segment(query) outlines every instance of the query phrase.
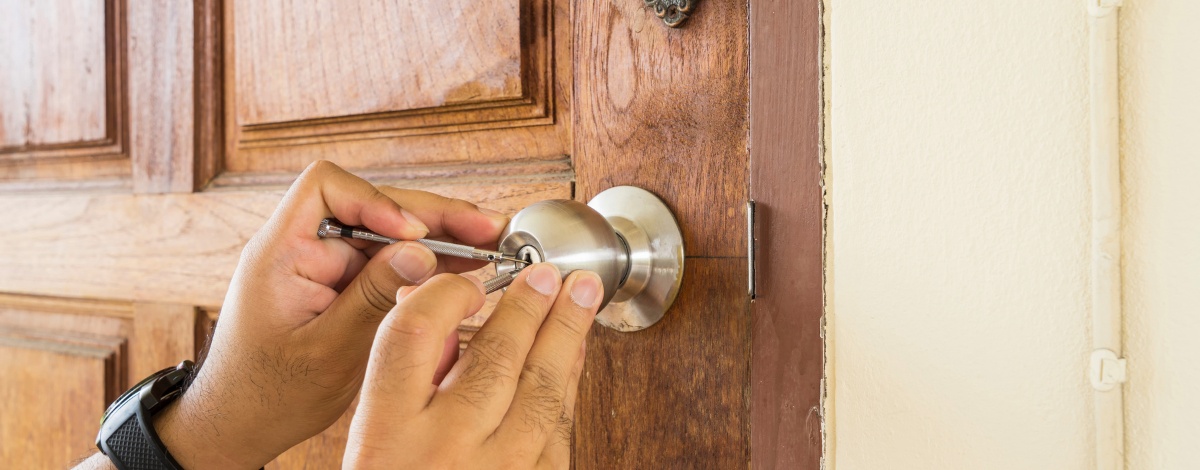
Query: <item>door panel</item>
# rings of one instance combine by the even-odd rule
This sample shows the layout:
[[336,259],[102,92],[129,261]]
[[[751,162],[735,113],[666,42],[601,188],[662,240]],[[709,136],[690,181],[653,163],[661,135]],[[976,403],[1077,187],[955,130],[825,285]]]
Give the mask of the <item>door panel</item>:
[[406,175],[413,165],[467,166],[564,159],[569,152],[570,56],[567,0],[507,0],[393,3],[369,0],[309,3],[267,2],[227,2],[224,6],[226,143],[223,173],[214,185],[234,185],[250,176],[264,182],[292,176],[314,159],[325,158],[352,169],[390,169],[393,175]]
[[132,329],[131,306],[127,303],[76,301],[0,294],[0,417],[0,459],[13,468],[64,468],[93,448],[100,415],[106,405],[128,386],[127,341]]
[[748,57],[746,3],[704,1],[682,29],[665,28],[641,3],[588,0],[575,3],[576,140],[574,157],[578,184],[577,199],[586,200],[608,187],[629,184],[648,189],[661,197],[673,211],[682,229],[686,253],[684,281],[676,301],[660,322],[643,331],[624,334],[596,327],[587,343],[587,357],[577,410],[574,462],[576,468],[743,468],[749,464],[750,325],[746,254],[746,203],[748,199]]
[[409,110],[459,104],[477,104],[495,101],[522,98],[520,24],[517,0],[455,0],[439,2],[416,2],[406,5],[383,1],[340,1],[296,2],[273,0],[233,4],[236,67],[237,121],[246,126]]
[[122,0],[60,0],[46,1],[16,0],[0,2],[0,190],[44,187],[47,181],[53,186],[107,188],[127,186],[131,167],[123,145],[125,124],[123,104],[123,33],[116,19],[121,13]]
[[[749,71],[747,2],[704,2],[681,29],[667,28],[642,1],[577,0],[326,1],[316,2],[205,0],[142,3],[127,9],[125,0],[94,1],[72,10],[78,17],[47,11],[67,2],[5,4],[17,14],[0,16],[4,27],[20,18],[57,18],[60,27],[102,37],[103,49],[90,42],[48,60],[75,68],[47,80],[30,64],[0,79],[69,87],[81,98],[80,123],[36,121],[39,132],[3,138],[0,148],[0,218],[21,223],[0,233],[0,389],[10,403],[56,404],[80,396],[71,409],[53,409],[74,428],[5,409],[5,435],[61,427],[68,451],[54,441],[0,441],[0,458],[24,451],[32,467],[57,466],[89,449],[102,408],[134,379],[193,355],[213,328],[241,249],[266,219],[298,172],[315,159],[329,159],[374,183],[428,190],[511,214],[545,198],[587,200],[608,187],[627,184],[646,188],[664,200],[680,221],[688,257],[681,294],[661,322],[641,332],[619,333],[596,327],[587,344],[587,364],[576,415],[573,464],[575,468],[746,467],[750,457],[751,349],[745,204],[748,197]],[[269,468],[335,468],[340,464],[352,409],[328,430],[281,455]],[[464,345],[486,319],[499,294],[493,294],[481,313],[462,322],[459,345]],[[4,126],[27,126],[17,99],[0,94]],[[104,65],[100,107],[92,95],[98,79],[87,68],[98,54]],[[31,31],[13,43],[6,27],[4,44],[43,44]],[[85,120],[104,115],[101,131]],[[44,396],[32,397],[34,385],[44,385]]]
[[585,372],[580,381],[580,399],[576,411],[574,461],[576,468],[745,468],[749,460],[750,427],[748,418],[749,380],[749,322],[745,280],[733,273],[745,274],[745,259],[687,258],[683,285],[675,304],[659,323],[646,330],[626,334],[596,326],[588,339]]
[[65,468],[93,448],[99,420],[95,410],[103,408],[107,402],[102,389],[113,379],[106,375],[106,365],[111,361],[112,351],[106,348],[64,344],[52,340],[32,341],[16,341],[0,335],[0,354],[5,358],[0,363],[0,374],[4,379],[0,384],[0,399],[4,400],[4,418],[0,425],[0,437],[4,437],[4,444],[0,445],[0,456],[11,468]]
[[55,0],[47,2],[31,0],[15,0],[0,3],[0,44],[6,45],[0,56],[0,101],[7,104],[0,112],[0,149],[31,147],[60,146],[102,140],[107,136],[105,21],[105,4],[104,0],[78,1]]

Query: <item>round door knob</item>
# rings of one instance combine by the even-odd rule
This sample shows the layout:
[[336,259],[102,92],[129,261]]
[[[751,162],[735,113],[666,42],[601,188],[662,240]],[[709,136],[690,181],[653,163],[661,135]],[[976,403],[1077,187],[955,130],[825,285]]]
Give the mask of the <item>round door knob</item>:
[[[498,250],[514,254],[531,262],[548,262],[554,264],[565,278],[570,272],[581,269],[597,272],[604,287],[604,294],[596,320],[604,326],[621,331],[634,331],[646,328],[660,320],[677,295],[683,277],[684,251],[680,229],[671,212],[663,202],[650,192],[631,186],[620,186],[603,191],[586,204],[571,200],[547,200],[530,205],[515,215],[502,235]],[[517,269],[516,263],[497,264],[497,272],[502,275]]]

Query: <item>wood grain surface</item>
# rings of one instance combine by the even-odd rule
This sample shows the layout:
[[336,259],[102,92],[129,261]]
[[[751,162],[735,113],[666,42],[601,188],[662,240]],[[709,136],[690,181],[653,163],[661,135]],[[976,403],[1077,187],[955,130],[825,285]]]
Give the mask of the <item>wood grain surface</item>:
[[192,188],[196,190],[203,188],[213,179],[224,170],[224,145],[225,133],[223,108],[225,83],[223,25],[223,0],[194,0],[193,29],[194,48],[192,54],[194,65],[194,91],[195,97],[193,176]]
[[[177,361],[206,342],[242,247],[273,210],[295,175],[314,159],[330,159],[375,183],[425,189],[511,213],[539,200],[565,198],[586,201],[604,189],[628,183],[661,196],[682,225],[687,257],[682,292],[660,323],[640,333],[593,330],[576,418],[574,468],[816,468],[820,454],[820,223],[818,3],[810,0],[703,1],[681,28],[668,28],[641,2],[530,0],[416,2],[402,9],[381,0],[134,2],[130,0],[90,0],[77,10],[59,8],[66,2],[15,1],[0,6],[0,38],[23,34],[19,47],[59,47],[62,55],[28,64],[4,41],[0,66],[16,60],[17,74],[0,67],[0,217],[21,223],[0,235],[0,414],[19,417],[0,426],[0,461],[10,457],[27,467],[63,466],[91,446],[97,415],[130,381]],[[352,409],[332,428],[284,453],[269,468],[338,467]],[[63,99],[91,99],[99,76],[98,106],[80,101],[77,113],[64,120],[9,105],[45,97],[42,89],[27,99],[29,82],[67,87]],[[758,300],[748,297],[745,204],[752,194],[759,201]],[[65,446],[8,439],[42,425],[10,403],[28,403],[54,411],[45,434]],[[39,18],[54,18],[99,40],[42,45]],[[484,320],[494,300],[459,329],[464,343]],[[43,80],[39,74],[84,59],[100,71],[75,68]],[[12,442],[35,449],[15,458]],[[61,103],[49,100],[46,108],[60,114]],[[17,137],[7,129],[32,127]]]
[[378,0],[324,0],[314,1],[269,0],[234,3],[237,68],[236,91],[241,98],[235,113],[241,126],[434,107],[449,104],[522,98],[520,15],[518,0],[451,0],[436,2],[397,2]]
[[[200,306],[220,306],[242,247],[274,210],[283,193],[283,187],[275,190],[223,190],[190,195],[170,195],[143,197],[120,194],[38,194],[0,195],[0,206],[8,220],[22,220],[22,230],[0,233],[0,267],[0,283],[6,291],[45,295],[160,302]],[[415,182],[390,182],[401,186],[418,187],[511,213],[538,200],[570,197],[570,183],[552,174],[525,179],[492,181],[463,178],[455,182],[426,179]]]
[[128,303],[86,301],[8,295],[0,295],[0,417],[0,457],[9,468],[64,468],[93,450],[98,420],[108,403],[129,385],[126,342],[132,328],[131,311]]
[[584,201],[612,185],[635,184],[664,198],[680,223],[688,256],[746,256],[744,207],[747,200],[748,72],[745,2],[705,2],[681,29],[666,28],[641,2],[577,1],[575,5],[576,138],[574,155],[578,176],[578,199]]
[[[418,3],[397,9],[371,0],[306,4],[282,16],[277,10],[282,3],[236,3],[226,0],[223,8],[224,73],[232,82],[225,90],[223,167],[227,174],[277,172],[294,174],[315,158],[327,158],[347,168],[368,169],[437,164],[498,163],[519,160],[554,160],[570,154],[571,39],[568,0],[554,0]],[[331,21],[361,18],[352,29]],[[288,74],[271,65],[279,62],[284,69],[302,68],[304,73]],[[293,44],[273,45],[287,38],[298,41]],[[316,74],[313,81],[298,81],[307,74]],[[429,24],[412,25],[418,19]]]
[[194,8],[189,2],[146,2],[130,9],[127,19],[130,64],[138,64],[129,71],[129,87],[137,92],[129,94],[129,107],[131,116],[130,139],[134,191],[140,193],[190,192],[194,189],[195,155],[194,117],[195,113]]
[[111,353],[103,348],[60,344],[49,341],[12,341],[0,337],[0,375],[0,399],[4,419],[0,421],[0,436],[5,440],[0,446],[0,456],[9,468],[65,468],[94,448],[98,418],[106,403],[103,391],[110,378],[106,376],[106,365]]
[[744,468],[748,466],[750,430],[748,400],[750,322],[744,284],[745,260],[732,258],[688,258],[682,288],[672,310],[656,325],[636,333],[623,333],[599,327],[594,328],[588,340],[585,371],[580,383],[580,400],[577,408],[574,463],[576,468]]
[[746,245],[748,64],[745,2],[704,2],[683,28],[669,29],[640,2],[590,1],[575,2],[575,160],[578,188],[576,199],[585,201],[606,188],[628,184],[645,188],[661,197],[673,211],[682,228],[687,256],[683,285],[674,305],[659,323],[646,330],[624,334],[596,327],[587,343],[587,361],[577,409],[574,466],[579,469],[638,468],[745,468],[750,460],[749,381],[750,318],[748,312]]
[[820,0],[750,0],[751,77],[750,100],[751,197],[756,201],[756,296],[752,303],[753,322],[751,383],[752,437],[752,466],[761,469],[817,469],[821,466],[823,429],[821,408],[824,353],[822,334],[823,294],[823,209],[820,154]]
[[63,0],[9,0],[0,3],[0,104],[0,149],[7,149],[74,144],[107,138],[106,43],[105,1],[101,0],[78,2]]
[[35,2],[21,0],[0,3],[0,191],[60,189],[81,189],[118,190],[130,188],[131,167],[126,149],[127,133],[125,36],[124,27],[124,0],[55,1]]
[[175,365],[184,360],[194,360],[197,353],[196,335],[197,325],[197,308],[189,305],[148,302],[135,302],[133,306],[134,318],[131,342],[129,367],[132,377],[138,378],[145,377],[163,368]]

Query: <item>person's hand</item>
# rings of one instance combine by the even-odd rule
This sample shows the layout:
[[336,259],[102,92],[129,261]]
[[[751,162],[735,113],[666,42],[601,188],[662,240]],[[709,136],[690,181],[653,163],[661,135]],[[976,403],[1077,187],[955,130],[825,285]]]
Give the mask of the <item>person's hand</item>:
[[404,287],[397,294],[398,302],[377,330],[360,401],[353,420],[343,464],[344,468],[566,468],[569,464],[573,411],[584,355],[584,342],[604,292],[598,275],[584,271],[573,272],[563,281],[554,265],[542,263],[525,268],[512,283],[483,327],[472,337],[463,356],[441,380],[442,338],[453,332],[460,321],[480,309],[484,298],[479,285],[457,275],[438,275],[418,287]]
[[[343,414],[360,389],[376,328],[393,306],[398,287],[420,284],[438,272],[461,272],[481,267],[483,262],[451,258],[440,261],[420,243],[405,242],[387,246],[355,240],[317,238],[318,223],[328,216],[393,238],[414,240],[425,236],[480,246],[493,246],[508,219],[497,212],[484,212],[468,203],[423,192],[375,187],[326,161],[310,165],[292,186],[271,218],[244,249],[230,286],[209,351],[196,378],[179,400],[154,419],[161,439],[184,468],[259,468],[292,446],[327,428]],[[435,364],[446,351],[445,369],[457,354],[457,337],[447,328],[437,340]]]

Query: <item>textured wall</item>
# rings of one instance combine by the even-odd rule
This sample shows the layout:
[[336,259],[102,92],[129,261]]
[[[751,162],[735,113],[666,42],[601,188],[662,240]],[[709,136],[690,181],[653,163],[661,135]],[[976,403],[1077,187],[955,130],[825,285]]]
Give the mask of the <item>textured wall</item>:
[[1087,28],[1084,3],[1078,0],[924,1],[826,0],[827,181],[831,208],[828,231],[829,456],[835,469],[1085,469],[1092,465],[1091,393],[1084,374],[1090,349],[1088,295],[1090,209],[1087,113]]
[[1124,303],[1126,311],[1126,352],[1131,370],[1126,397],[1127,462],[1130,470],[1200,469],[1200,261],[1200,2],[1173,0],[1131,0],[1122,8],[1120,29],[1122,123],[1122,165],[1124,189]]

